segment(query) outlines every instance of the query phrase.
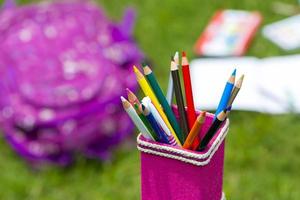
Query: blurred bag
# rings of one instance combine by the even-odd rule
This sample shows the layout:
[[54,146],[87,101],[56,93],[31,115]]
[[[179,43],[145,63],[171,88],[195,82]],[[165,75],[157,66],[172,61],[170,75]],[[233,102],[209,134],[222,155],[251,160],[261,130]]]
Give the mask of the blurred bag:
[[72,161],[72,154],[78,151],[89,157],[108,159],[111,146],[117,144],[130,133],[133,127],[120,105],[119,96],[124,94],[122,88],[127,87],[136,90],[136,81],[133,73],[128,73],[129,67],[141,61],[143,55],[131,37],[135,18],[134,10],[128,9],[125,14],[121,23],[117,24],[111,22],[97,5],[89,1],[61,2],[48,2],[16,7],[12,1],[7,1],[0,12],[0,121],[6,139],[17,152],[33,164],[49,162],[65,165]]

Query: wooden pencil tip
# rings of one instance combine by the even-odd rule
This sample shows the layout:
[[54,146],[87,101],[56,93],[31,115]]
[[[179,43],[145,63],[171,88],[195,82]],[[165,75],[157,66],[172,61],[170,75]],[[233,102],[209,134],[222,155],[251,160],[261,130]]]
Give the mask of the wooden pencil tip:
[[202,111],[204,112],[201,112],[199,116],[198,115],[197,120],[199,123],[203,123],[205,121],[206,111]]
[[239,79],[236,84],[237,89],[238,88],[241,88],[243,81],[244,77],[244,73]]
[[172,71],[178,70],[178,67],[174,60],[172,60],[171,63],[171,68],[170,66],[171,70]]
[[239,79],[241,81],[243,81],[244,77],[244,75],[243,73]]
[[146,116],[149,115],[150,112],[148,108],[142,103],[141,106],[142,113]]
[[136,97],[134,93],[128,88],[126,88],[127,94],[128,99],[130,103],[134,102]]
[[134,72],[138,72],[139,71],[137,67],[134,65],[133,64],[133,68]]
[[227,109],[225,109],[217,115],[217,119],[220,121],[224,121],[227,115],[226,113],[228,112]]

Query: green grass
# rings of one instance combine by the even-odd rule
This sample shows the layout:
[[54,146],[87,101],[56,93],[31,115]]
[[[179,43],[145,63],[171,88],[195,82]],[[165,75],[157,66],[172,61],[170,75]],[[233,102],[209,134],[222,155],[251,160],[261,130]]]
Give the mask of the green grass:
[[[231,128],[227,138],[225,166],[224,189],[228,199],[248,200],[300,200],[300,192],[299,188],[300,178],[299,168],[300,164],[298,153],[300,152],[300,123],[296,123],[300,120],[298,115],[287,115],[273,116],[249,112],[233,112],[231,116]],[[52,167],[41,171],[36,171],[28,167],[9,147],[1,137],[0,142],[0,199],[9,200],[50,200],[85,199],[89,200],[112,199],[139,199],[139,154],[135,147],[134,135],[130,140],[115,152],[113,161],[105,163],[78,158],[78,162],[69,168],[65,169]],[[155,67],[155,72],[164,89],[166,88],[168,75],[169,57],[176,50],[185,50],[192,56],[192,46],[212,15],[217,9],[228,8],[255,10],[260,11],[264,19],[264,24],[278,20],[285,17],[273,13],[271,8],[272,2],[259,0],[233,0],[229,1],[215,0],[198,2],[189,0],[132,1],[103,0],[102,4],[106,9],[109,16],[116,20],[121,18],[123,9],[127,6],[135,6],[139,15],[135,31],[135,37],[141,47]],[[284,55],[290,53],[299,53],[299,51],[289,52],[284,52],[261,36],[259,31],[249,50],[247,55],[262,57],[278,55]],[[286,2],[297,3],[291,0]]]

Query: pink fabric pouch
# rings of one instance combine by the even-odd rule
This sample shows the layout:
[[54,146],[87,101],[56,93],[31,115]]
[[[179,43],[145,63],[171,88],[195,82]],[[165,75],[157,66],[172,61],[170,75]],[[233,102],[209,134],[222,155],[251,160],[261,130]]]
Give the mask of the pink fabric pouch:
[[[202,152],[187,150],[182,148],[147,140],[140,134],[137,138],[137,147],[141,153],[141,199],[144,200],[225,200],[225,197],[222,191],[224,158],[224,149],[225,145],[224,140],[229,128],[229,120],[227,119],[221,126],[218,131],[212,139],[206,149]],[[202,128],[200,133],[201,139],[212,123],[214,115],[207,113],[205,123]],[[175,108],[175,114],[178,114]]]

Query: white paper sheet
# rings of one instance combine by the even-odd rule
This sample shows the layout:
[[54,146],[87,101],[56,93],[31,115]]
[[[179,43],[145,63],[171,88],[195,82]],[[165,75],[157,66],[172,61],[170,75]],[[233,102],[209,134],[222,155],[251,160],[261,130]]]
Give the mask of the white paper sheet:
[[264,36],[280,47],[285,50],[291,50],[295,49],[300,48],[300,15],[296,15],[274,23],[267,25],[264,27],[262,32]]
[[245,74],[243,85],[233,105],[233,109],[255,111],[270,113],[300,112],[300,55],[296,55],[292,56],[274,57],[270,58],[260,59],[253,57],[226,58],[220,59],[210,58],[193,60],[190,64],[191,76],[195,105],[197,109],[215,110],[219,102],[226,83],[234,68],[238,69],[236,81],[240,75]]

